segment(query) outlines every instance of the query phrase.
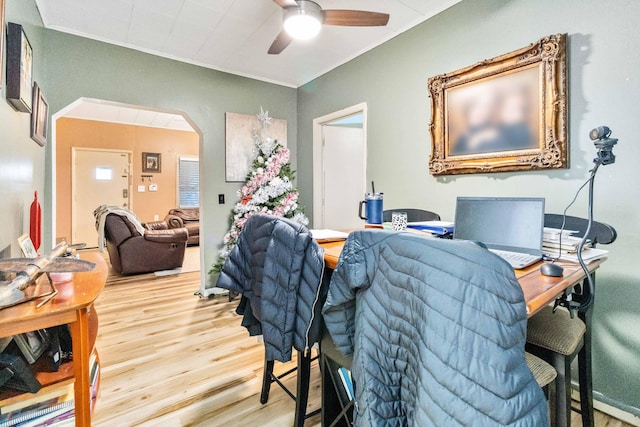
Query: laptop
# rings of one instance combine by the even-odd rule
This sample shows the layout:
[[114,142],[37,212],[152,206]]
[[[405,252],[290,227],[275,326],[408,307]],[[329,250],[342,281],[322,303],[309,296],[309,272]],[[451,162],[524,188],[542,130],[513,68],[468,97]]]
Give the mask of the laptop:
[[542,243],[544,223],[544,198],[473,197],[472,197],[458,197],[456,205],[454,239],[468,240],[481,242],[491,251],[502,257],[516,269],[521,269],[542,260]]

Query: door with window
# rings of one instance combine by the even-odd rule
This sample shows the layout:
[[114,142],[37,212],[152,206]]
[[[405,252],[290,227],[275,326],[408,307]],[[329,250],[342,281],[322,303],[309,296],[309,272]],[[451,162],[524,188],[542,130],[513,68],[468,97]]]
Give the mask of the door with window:
[[85,149],[74,147],[72,153],[72,243],[86,243],[88,247],[97,247],[97,234],[93,212],[98,206],[105,204],[131,209],[131,181],[130,177],[131,169],[131,152],[127,151]]

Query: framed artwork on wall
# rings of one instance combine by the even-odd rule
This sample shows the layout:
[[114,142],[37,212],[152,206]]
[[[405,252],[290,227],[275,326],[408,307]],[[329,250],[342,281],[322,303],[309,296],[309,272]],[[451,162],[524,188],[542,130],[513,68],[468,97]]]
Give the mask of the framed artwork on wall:
[[18,111],[30,113],[32,109],[32,83],[33,53],[32,48],[21,25],[13,23],[7,23],[7,52],[6,59],[7,63],[6,72],[6,96],[11,105]]
[[[250,169],[251,163],[255,155],[255,142],[253,136],[254,132],[258,132],[261,128],[261,122],[257,115],[249,115],[227,112],[225,118],[225,178],[226,182],[244,182]],[[268,135],[264,135],[265,138],[271,138],[278,141],[283,147],[287,147],[287,121],[283,119],[277,119],[271,118],[268,130]]]
[[142,172],[161,173],[161,153],[154,153],[142,152]]
[[48,128],[48,114],[49,106],[42,91],[35,81],[33,87],[33,94],[31,118],[31,138],[43,147],[46,144]]
[[[0,53],[4,52],[5,24],[5,0],[0,0],[0,27],[3,31],[0,31]],[[4,74],[3,73],[4,68],[3,55],[0,54],[0,88],[2,87]]]
[[545,37],[528,46],[492,59],[486,60],[456,71],[432,77],[428,81],[428,88],[431,99],[431,123],[430,127],[432,146],[429,168],[432,175],[441,175],[568,168],[566,46],[566,34],[557,34]]

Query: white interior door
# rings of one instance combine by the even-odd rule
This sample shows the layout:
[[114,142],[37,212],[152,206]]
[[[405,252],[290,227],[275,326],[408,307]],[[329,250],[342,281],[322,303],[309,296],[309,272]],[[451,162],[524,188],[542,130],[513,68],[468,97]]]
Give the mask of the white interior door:
[[72,243],[86,243],[88,247],[97,247],[97,235],[93,213],[98,206],[105,204],[130,208],[130,161],[131,153],[126,151],[96,150],[73,148],[72,195]]
[[349,230],[347,229],[362,228],[363,222],[358,216],[358,202],[363,200],[366,186],[366,159],[364,133],[363,128],[332,126],[326,125],[322,127],[323,137],[322,161],[323,167],[323,199],[322,216],[324,220],[322,228]]

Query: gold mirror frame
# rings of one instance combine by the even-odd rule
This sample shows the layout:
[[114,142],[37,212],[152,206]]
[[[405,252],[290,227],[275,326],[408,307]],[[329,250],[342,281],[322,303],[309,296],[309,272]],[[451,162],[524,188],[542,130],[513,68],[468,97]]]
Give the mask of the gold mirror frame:
[[[444,175],[568,168],[566,49],[566,34],[555,34],[543,38],[531,45],[450,73],[435,76],[428,79],[428,89],[431,100],[431,117],[430,130],[432,141],[432,150],[429,162],[430,173],[435,176]],[[472,94],[469,88],[485,84],[485,89],[498,87],[502,83],[513,80],[514,74],[538,69],[537,77],[527,77],[535,84],[537,91],[533,95],[539,103],[531,113],[533,127],[530,139],[532,145],[525,148],[506,149],[461,153],[452,152],[452,142],[449,138],[456,121],[466,110],[457,103],[457,111],[449,111],[449,100],[455,90],[465,90]],[[472,99],[473,95],[468,95],[466,99]]]

